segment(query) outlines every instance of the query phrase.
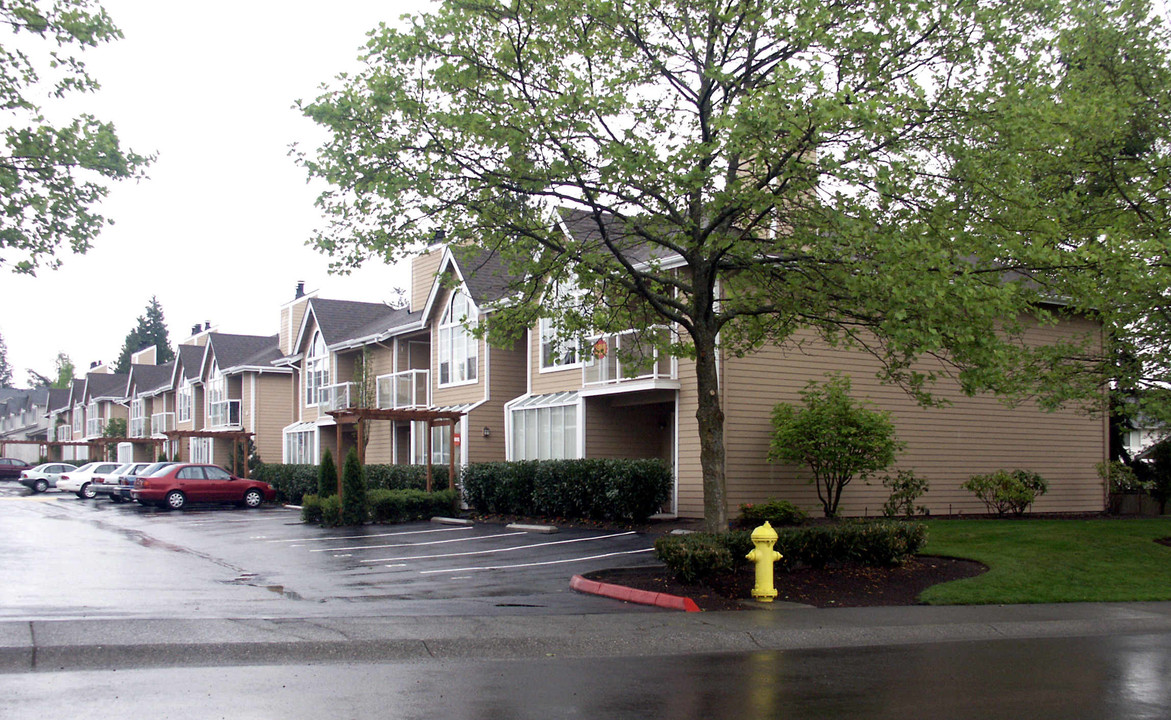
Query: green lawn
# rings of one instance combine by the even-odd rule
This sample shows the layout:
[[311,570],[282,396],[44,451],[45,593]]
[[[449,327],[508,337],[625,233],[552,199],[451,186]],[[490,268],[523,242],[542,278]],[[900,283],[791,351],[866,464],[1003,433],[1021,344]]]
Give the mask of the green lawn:
[[937,585],[926,590],[919,598],[928,604],[978,604],[1171,600],[1171,548],[1155,543],[1154,539],[1171,537],[1171,518],[1133,519],[1063,520],[928,520],[928,542],[922,553],[976,560],[988,566],[989,571],[977,577]]

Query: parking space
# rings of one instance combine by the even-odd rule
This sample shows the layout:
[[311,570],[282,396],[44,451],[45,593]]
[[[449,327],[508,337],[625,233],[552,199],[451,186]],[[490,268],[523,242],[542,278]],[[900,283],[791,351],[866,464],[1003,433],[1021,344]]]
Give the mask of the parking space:
[[[52,522],[58,526],[87,525],[85,548],[74,548],[66,555],[84,564],[86,555],[101,554],[100,567],[119,567],[119,557],[163,575],[169,561],[192,577],[191,564],[200,565],[213,580],[190,597],[186,612],[225,612],[271,616],[425,614],[429,615],[516,612],[603,612],[632,610],[632,606],[571,591],[568,584],[570,576],[599,569],[654,563],[652,537],[629,531],[564,528],[554,534],[536,533],[495,524],[448,525],[426,522],[327,529],[301,524],[298,510],[270,505],[255,510],[201,505],[177,513],[62,494],[37,495],[37,502],[0,503],[0,513],[19,523]],[[160,612],[150,597],[136,596],[135,613]],[[125,573],[126,593],[136,593],[133,573]],[[0,499],[25,500],[24,494],[3,492]],[[92,531],[106,534],[107,540],[94,542]],[[152,553],[148,564],[139,557],[144,549]],[[153,577],[148,584],[166,584],[165,578]]]

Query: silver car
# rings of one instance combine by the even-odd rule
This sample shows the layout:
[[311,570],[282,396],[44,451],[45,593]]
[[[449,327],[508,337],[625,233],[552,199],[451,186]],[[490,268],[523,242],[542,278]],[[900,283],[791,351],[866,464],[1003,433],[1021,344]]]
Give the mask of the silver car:
[[41,493],[56,487],[58,480],[62,474],[76,470],[76,466],[68,463],[45,463],[21,472],[19,482],[37,493]]

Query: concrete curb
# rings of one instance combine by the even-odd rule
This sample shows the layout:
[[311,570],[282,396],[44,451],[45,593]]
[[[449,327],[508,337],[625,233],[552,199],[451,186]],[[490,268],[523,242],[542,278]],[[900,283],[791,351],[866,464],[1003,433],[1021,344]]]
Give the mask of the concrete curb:
[[596,595],[633,603],[688,612],[700,612],[701,610],[692,599],[664,593],[659,593],[631,588],[619,585],[599,582],[586,579],[580,575],[574,575],[570,582],[571,589],[582,593]]

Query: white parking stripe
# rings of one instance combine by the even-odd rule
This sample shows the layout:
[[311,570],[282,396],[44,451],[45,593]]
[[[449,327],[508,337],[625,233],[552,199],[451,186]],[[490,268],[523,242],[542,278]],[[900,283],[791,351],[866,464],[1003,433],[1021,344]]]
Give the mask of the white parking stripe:
[[[310,550],[310,552],[332,552],[344,550],[359,550],[425,546],[461,542],[465,542],[527,534],[523,531],[443,540],[423,542],[374,545],[324,548]],[[377,561],[362,561],[365,562],[381,562],[387,559]]]
[[469,526],[447,528],[397,532],[362,535],[338,536],[332,536],[312,538],[269,539],[265,541],[271,543],[286,542],[307,542],[341,540],[356,540],[368,538],[390,537],[423,534],[471,530],[475,528]]
[[633,531],[600,536],[571,539],[503,548],[476,551],[407,557],[392,557],[359,561],[363,563],[372,563],[394,561],[428,559],[437,559],[451,557],[457,557],[505,552],[566,544],[592,541],[632,535],[637,534]]
[[470,572],[488,570],[500,570],[562,564],[603,559],[611,557],[636,554],[649,552],[653,552],[654,548],[614,552],[585,557],[507,565],[456,568],[424,571],[420,571],[420,574],[438,574],[462,572]]

